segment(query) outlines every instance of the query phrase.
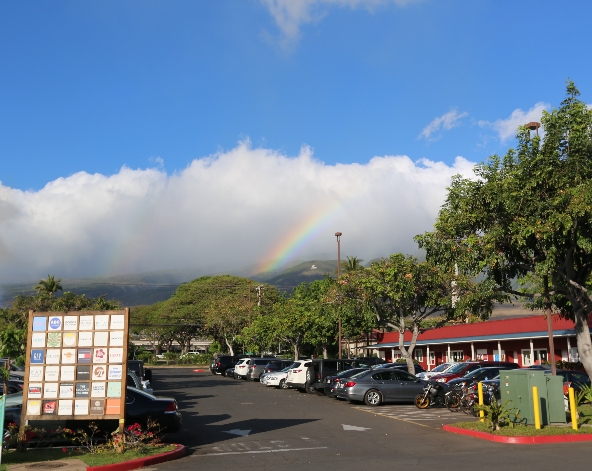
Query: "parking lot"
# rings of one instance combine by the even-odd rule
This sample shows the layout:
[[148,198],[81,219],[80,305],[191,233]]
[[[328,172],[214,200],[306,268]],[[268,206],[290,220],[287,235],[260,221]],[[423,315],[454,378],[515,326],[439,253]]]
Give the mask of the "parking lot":
[[419,410],[411,405],[387,405],[379,407],[358,406],[316,395],[265,387],[256,382],[241,381],[205,373],[195,373],[190,369],[154,369],[153,383],[158,395],[176,397],[183,415],[183,429],[168,439],[188,446],[188,455],[181,459],[153,467],[160,470],[231,470],[236,469],[291,470],[301,466],[343,471],[367,468],[374,470],[392,470],[393,466],[411,469],[494,469],[555,470],[569,462],[570,466],[587,469],[592,458],[592,447],[588,443],[535,446],[502,445],[448,433],[441,430],[441,424],[467,419],[467,415],[440,409]]

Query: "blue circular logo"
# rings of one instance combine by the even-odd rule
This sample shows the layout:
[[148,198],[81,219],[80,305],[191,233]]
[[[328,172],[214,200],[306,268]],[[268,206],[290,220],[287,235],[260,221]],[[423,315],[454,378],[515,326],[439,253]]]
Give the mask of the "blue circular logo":
[[51,318],[49,324],[50,328],[56,330],[54,329],[59,329],[61,325],[61,321],[59,318],[55,317],[53,318]]

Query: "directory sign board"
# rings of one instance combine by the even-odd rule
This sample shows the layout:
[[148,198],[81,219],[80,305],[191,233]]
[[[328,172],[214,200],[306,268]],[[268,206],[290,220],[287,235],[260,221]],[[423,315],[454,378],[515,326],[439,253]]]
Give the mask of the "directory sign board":
[[118,311],[29,312],[25,379],[23,397],[23,420],[79,420],[121,419],[125,418],[125,402],[129,317],[129,309]]

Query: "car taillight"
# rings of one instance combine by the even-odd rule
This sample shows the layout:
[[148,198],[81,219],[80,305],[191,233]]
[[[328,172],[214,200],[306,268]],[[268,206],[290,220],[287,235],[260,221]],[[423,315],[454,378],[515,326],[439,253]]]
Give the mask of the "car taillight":
[[257,366],[255,365],[251,365],[250,368],[253,369]]
[[176,403],[174,402],[170,402],[167,406],[165,410],[165,412],[175,412],[177,409]]
[[221,362],[218,362],[217,365],[219,368],[221,366]]
[[352,381],[348,381],[350,382],[345,383],[344,388],[352,387],[355,386],[356,383]]
[[298,373],[302,372],[302,370],[293,370],[293,373]]

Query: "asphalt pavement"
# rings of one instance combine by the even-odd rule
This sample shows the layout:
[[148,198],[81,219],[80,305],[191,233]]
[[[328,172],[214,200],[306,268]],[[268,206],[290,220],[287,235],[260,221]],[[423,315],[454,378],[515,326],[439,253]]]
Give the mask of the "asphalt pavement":
[[266,387],[256,382],[239,381],[205,373],[195,373],[190,369],[154,369],[153,384],[156,395],[175,397],[183,414],[183,426],[181,432],[168,436],[169,440],[188,446],[188,455],[181,459],[155,466],[159,470],[198,470],[226,471],[238,469],[277,470],[293,470],[303,467],[342,471],[410,469],[495,470],[505,469],[547,471],[565,468],[588,469],[592,460],[592,443],[580,443],[545,445],[504,445],[441,431],[441,424],[469,419],[462,412],[452,413],[444,409],[419,410],[412,405],[389,405],[374,407],[355,405],[322,396]]

